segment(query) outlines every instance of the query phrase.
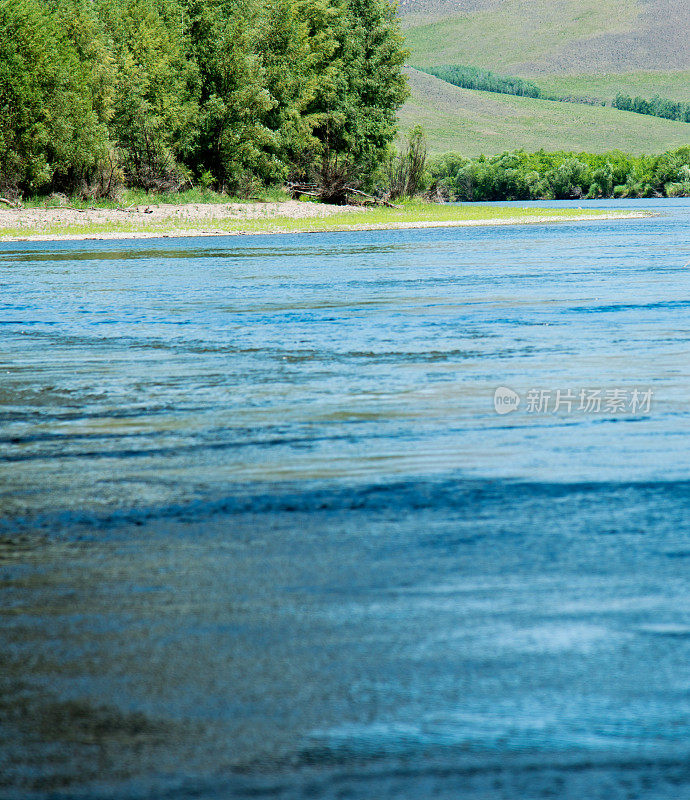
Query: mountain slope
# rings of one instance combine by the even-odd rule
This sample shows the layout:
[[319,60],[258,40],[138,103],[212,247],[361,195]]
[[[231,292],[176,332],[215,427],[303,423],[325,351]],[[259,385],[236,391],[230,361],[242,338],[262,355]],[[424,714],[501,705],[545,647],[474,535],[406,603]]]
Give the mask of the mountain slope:
[[522,0],[403,0],[400,11],[410,53],[409,63],[418,66],[441,64],[464,64],[522,76],[561,74],[619,73],[646,70],[690,70],[690,4],[685,0]]
[[655,153],[690,144],[690,124],[665,120],[598,106],[553,102],[458,88],[436,78],[413,69],[407,71],[412,96],[401,110],[399,116],[403,135],[416,124],[421,124],[426,131],[431,153],[456,152],[466,156],[489,155],[516,148],[599,152],[618,149],[633,153]]
[[619,73],[600,73],[576,75],[567,74],[542,76],[537,77],[535,81],[542,89],[561,95],[567,95],[593,97],[609,102],[619,93],[650,98],[656,94],[674,101],[690,102],[690,70],[668,71],[659,70]]

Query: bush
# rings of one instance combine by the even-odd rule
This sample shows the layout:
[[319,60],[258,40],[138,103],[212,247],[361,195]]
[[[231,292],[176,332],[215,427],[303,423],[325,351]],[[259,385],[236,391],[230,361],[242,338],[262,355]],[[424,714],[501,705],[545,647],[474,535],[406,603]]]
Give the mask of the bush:
[[415,126],[410,135],[405,149],[398,156],[391,157],[388,170],[389,192],[390,199],[394,200],[404,196],[412,197],[420,193],[425,189],[427,184],[426,167],[427,151],[426,138],[421,126]]
[[667,197],[690,197],[690,181],[683,182],[666,184],[665,191]]
[[519,150],[488,158],[481,156],[475,159],[467,159],[451,154],[436,159],[429,167],[431,179],[456,200],[469,201],[540,199],[652,197],[651,196],[684,196],[685,187],[690,184],[690,146],[653,157],[629,155],[618,151],[602,154],[555,152],[548,153],[543,150],[532,154]]

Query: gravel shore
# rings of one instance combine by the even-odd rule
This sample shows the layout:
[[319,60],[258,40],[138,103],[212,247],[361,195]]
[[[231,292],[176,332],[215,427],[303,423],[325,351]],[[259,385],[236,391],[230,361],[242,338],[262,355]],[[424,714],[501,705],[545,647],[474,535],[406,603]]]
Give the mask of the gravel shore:
[[[402,218],[381,222],[371,210],[358,206],[342,206],[296,201],[214,204],[165,204],[112,209],[97,208],[81,210],[69,207],[45,208],[0,208],[0,242],[25,241],[98,240],[241,235],[275,233],[292,233],[331,230],[364,230],[520,224],[592,220],[591,213],[573,214],[564,217],[545,209],[543,214],[506,216],[498,214],[494,217],[448,219],[439,214],[440,219],[415,218],[416,214],[401,214]],[[614,211],[598,215],[596,219],[613,219],[644,216],[645,212]],[[336,218],[346,215],[342,223]],[[324,223],[330,217],[333,222]]]

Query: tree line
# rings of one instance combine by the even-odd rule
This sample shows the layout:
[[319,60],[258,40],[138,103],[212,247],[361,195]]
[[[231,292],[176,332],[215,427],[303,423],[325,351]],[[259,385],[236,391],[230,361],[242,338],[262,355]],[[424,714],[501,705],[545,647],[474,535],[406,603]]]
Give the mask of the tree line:
[[557,99],[551,96],[545,98],[544,94],[540,88],[534,83],[520,78],[498,75],[490,71],[463,65],[443,65],[431,67],[417,68],[422,71],[435,76],[457,87],[541,99]]
[[618,94],[612,102],[612,106],[618,109],[646,115],[650,115],[667,119],[690,123],[690,103],[684,102],[678,102],[655,95],[650,101],[640,97],[633,98],[623,94]]
[[617,151],[600,154],[540,151],[532,154],[519,150],[488,158],[483,156],[471,160],[452,154],[440,157],[428,166],[426,181],[431,193],[462,201],[528,200],[666,197],[690,196],[690,146],[655,156],[635,156]]
[[[606,105],[605,101],[595,98],[555,93],[543,90],[536,83],[516,77],[498,75],[490,71],[463,65],[442,65],[432,67],[416,68],[458,87],[560,102],[582,103],[592,105]],[[639,97],[633,98],[620,92],[610,103],[613,108],[677,121],[690,122],[690,103],[678,102],[656,95],[650,100]]]
[[595,98],[554,93],[544,90],[532,81],[512,76],[499,75],[488,70],[462,65],[441,65],[432,67],[416,68],[422,71],[435,76],[457,87],[546,100],[577,103],[592,105],[605,105],[604,101]]
[[17,194],[59,191],[107,195],[119,183],[155,190],[173,190],[190,183],[248,195],[260,184],[273,184],[287,179],[314,180],[324,173],[350,176],[361,185],[371,184],[386,163],[396,131],[396,111],[408,94],[401,68],[406,54],[394,9],[387,0],[0,0],[0,190]]

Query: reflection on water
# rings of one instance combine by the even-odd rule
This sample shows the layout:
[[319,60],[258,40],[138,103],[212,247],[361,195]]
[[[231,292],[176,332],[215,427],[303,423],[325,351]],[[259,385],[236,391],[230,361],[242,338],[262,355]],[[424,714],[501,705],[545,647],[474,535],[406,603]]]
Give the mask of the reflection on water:
[[[11,797],[391,797],[677,797],[689,788],[690,643],[687,421],[690,279],[686,268],[690,202],[661,202],[662,217],[621,223],[166,241],[1,245],[0,267],[3,292],[0,403],[0,795]],[[497,385],[517,390],[652,387],[655,404],[645,414],[495,414],[492,396]]]

